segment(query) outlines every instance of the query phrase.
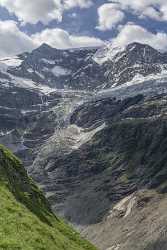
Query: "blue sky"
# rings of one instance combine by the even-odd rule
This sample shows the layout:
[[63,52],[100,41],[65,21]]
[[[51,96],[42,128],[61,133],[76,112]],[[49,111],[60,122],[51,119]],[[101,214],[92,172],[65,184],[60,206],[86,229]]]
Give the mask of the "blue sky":
[[162,50],[167,50],[167,0],[142,0],[138,1],[130,0],[115,0],[113,1],[95,0],[31,0],[27,1],[23,0],[0,0],[0,57],[13,55],[26,50],[30,51],[44,42],[49,44],[54,47],[61,48],[91,46],[101,46],[104,42],[108,41],[112,42],[113,46],[124,46],[128,43],[135,41],[147,43],[156,48]]

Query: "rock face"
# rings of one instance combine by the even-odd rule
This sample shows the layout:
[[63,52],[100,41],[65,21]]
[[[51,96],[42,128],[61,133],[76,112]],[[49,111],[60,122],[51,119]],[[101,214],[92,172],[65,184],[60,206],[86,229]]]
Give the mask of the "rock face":
[[167,204],[167,197],[152,190],[142,190],[136,192],[122,200],[115,206],[111,209],[109,213],[103,221],[98,224],[89,226],[83,233],[86,237],[91,239],[93,241],[98,245],[100,249],[114,250],[119,249],[137,249],[156,250],[160,249],[165,250],[167,246],[166,235],[166,227],[167,219],[165,211]]
[[81,99],[83,95],[82,93],[75,94],[75,92],[68,93],[64,93],[52,92],[48,94],[45,94],[36,90],[14,87],[9,88],[2,88],[0,94],[0,117],[1,121],[0,126],[0,142],[8,147],[15,153],[23,159],[25,166],[31,166],[36,156],[39,151],[41,146],[58,130],[64,127],[68,121],[68,115],[70,114],[71,110]]
[[111,45],[101,49],[95,48],[88,48],[61,50],[56,49],[44,44],[30,53],[25,53],[13,58],[0,59],[0,72],[1,84],[5,86],[8,85],[15,85],[23,87],[40,88],[48,86],[53,88],[62,89],[85,90],[93,91],[121,85],[131,81],[135,78],[135,80],[142,77],[146,77],[151,75],[164,74],[167,69],[167,53],[162,53],[147,45],[137,43],[133,43],[124,48],[112,48]]
[[118,86],[124,84],[133,80],[134,78],[134,81],[142,77],[146,77],[153,74],[154,76],[158,74],[163,73],[167,68],[167,53],[162,53],[154,49],[148,45],[141,44],[137,43],[133,43],[124,48],[111,48],[109,46],[104,49],[97,51],[94,56],[94,60],[99,64],[106,68],[105,71],[105,75],[107,78],[106,85],[105,83],[104,88],[108,88],[112,86]]
[[[166,224],[167,218],[164,210],[166,207],[166,179],[167,175],[166,170],[166,130],[167,126],[166,117],[166,113],[167,95],[146,98],[140,95],[123,100],[103,99],[85,104],[77,109],[71,117],[71,123],[75,124],[76,128],[82,128],[82,133],[80,133],[79,141],[72,141],[70,150],[67,146],[69,139],[69,133],[67,137],[63,132],[63,146],[61,143],[58,152],[53,139],[52,144],[52,151],[45,145],[34,163],[32,174],[36,180],[41,185],[54,209],[74,224],[78,226],[86,237],[102,249],[156,249],[162,245],[164,250],[166,245]],[[151,233],[145,233],[151,231]]]
[[[20,156],[24,162],[29,173],[43,190],[54,211],[63,216],[81,230],[83,234],[103,250],[141,250],[166,249],[166,215],[164,211],[166,207],[166,183],[167,173],[166,168],[167,114],[167,76],[166,72],[167,54],[161,53],[146,45],[135,43],[114,51],[109,47],[101,49],[57,50],[44,45],[30,53],[26,53],[15,58],[15,66],[3,67],[3,73],[10,78],[1,78],[0,115],[2,122],[0,126],[0,142],[8,146]],[[54,87],[66,90],[58,90],[53,88]],[[8,64],[13,62],[6,60]]]
[[[108,99],[92,102],[87,104],[75,111],[71,118],[71,122],[77,126],[83,128],[84,134],[80,134],[79,145],[77,149],[77,140],[71,150],[67,150],[64,154],[56,151],[56,146],[54,149],[54,141],[52,142],[54,150],[50,153],[46,145],[34,163],[33,170],[33,175],[39,181],[44,180],[40,183],[45,186],[44,190],[48,193],[50,201],[56,206],[63,205],[60,210],[64,210],[65,215],[74,223],[80,224],[95,223],[104,215],[111,205],[118,201],[130,193],[146,186],[149,188],[156,187],[166,180],[165,168],[161,169],[162,165],[161,161],[164,157],[161,153],[162,145],[165,138],[165,117],[159,115],[160,109],[164,113],[166,109],[165,101],[167,97],[161,97],[154,99],[145,100],[142,96],[126,99],[123,101]],[[82,143],[82,136],[90,138],[84,143]],[[96,131],[95,136],[91,136],[94,130]],[[45,177],[41,176],[44,171]],[[68,136],[62,139],[67,140]],[[155,133],[158,130],[160,134]],[[156,160],[159,155],[159,161]],[[159,170],[163,171],[162,175]],[[66,148],[68,145],[64,143]],[[153,162],[155,166],[152,166]]]
[[54,88],[63,89],[92,90],[96,88],[100,83],[104,81],[104,69],[93,60],[93,56],[97,49],[92,48],[88,49],[77,49],[61,50],[55,49],[43,43],[39,48],[35,49],[32,53],[20,55],[19,58],[23,60],[20,65],[16,67],[12,67],[8,68],[7,72],[11,75],[15,77],[25,78],[31,80],[36,83],[44,84]]

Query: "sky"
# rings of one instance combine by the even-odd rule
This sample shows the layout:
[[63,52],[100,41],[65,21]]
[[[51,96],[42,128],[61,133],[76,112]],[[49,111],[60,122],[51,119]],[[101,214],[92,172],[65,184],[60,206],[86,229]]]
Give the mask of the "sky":
[[106,43],[110,42],[114,46],[125,46],[130,43],[135,42],[147,43],[153,47],[162,51],[167,51],[167,0],[0,0],[0,57],[12,56],[26,51],[30,51],[41,45],[43,42],[59,49],[96,46],[102,46]]

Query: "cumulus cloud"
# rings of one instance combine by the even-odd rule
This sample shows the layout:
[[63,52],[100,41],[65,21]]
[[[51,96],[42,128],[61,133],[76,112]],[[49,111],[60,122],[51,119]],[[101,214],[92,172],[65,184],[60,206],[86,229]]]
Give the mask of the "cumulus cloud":
[[[99,18],[98,20],[99,24],[97,28],[98,28],[103,31],[108,30],[110,30],[117,26],[124,18],[125,17],[125,12],[130,12],[137,16],[137,17],[141,19],[148,18],[153,19],[157,21],[167,21],[167,1],[165,0],[113,0],[109,0],[110,3],[106,3],[102,5],[98,8],[98,14]],[[126,15],[127,19],[129,15]]]
[[101,46],[103,43],[103,41],[97,38],[93,37],[84,36],[80,36],[70,35],[67,31],[60,29],[57,28],[53,29],[46,29],[44,30],[40,33],[36,33],[36,34],[31,36],[32,40],[37,44],[39,45],[44,42],[52,46],[60,49],[71,48],[83,47],[96,46]]
[[68,9],[71,8],[77,7],[84,8],[88,8],[93,4],[92,0],[64,0],[64,7]]
[[18,19],[24,23],[30,23],[35,24],[39,21],[40,21],[46,24],[52,20],[55,19],[61,21],[62,13],[61,0],[35,0],[27,0],[29,1],[21,0],[1,0],[0,3],[1,6],[6,7],[8,11],[15,14],[18,18]]
[[136,25],[132,23],[128,23],[120,29],[120,31],[117,37],[112,40],[113,46],[115,47],[120,46],[120,47],[128,45],[129,43],[136,42],[147,44],[148,44],[156,49],[161,50],[167,50],[167,34],[160,32],[154,34],[140,26]]
[[109,4],[104,4],[99,7],[98,10],[99,24],[96,28],[103,31],[112,29],[113,28],[124,19],[125,15],[124,14],[120,9],[120,5],[115,3],[107,3]]
[[35,45],[31,38],[19,30],[15,22],[13,21],[0,21],[0,57],[2,57],[14,55],[20,53],[24,51],[31,51],[34,47],[35,49]]
[[48,24],[50,21],[55,20],[61,22],[63,13],[66,9],[75,8],[73,7],[87,8],[91,6],[93,1],[89,0],[26,0],[28,1],[22,0],[0,0],[0,6],[2,6],[6,8],[10,13],[14,13],[23,24],[28,23],[35,24],[39,22],[40,21],[45,24]]
[[42,44],[43,43],[47,43],[52,46],[59,49],[73,48],[82,47],[97,46],[101,46],[103,43],[103,41],[99,39],[94,37],[84,36],[77,36],[69,34],[68,32],[62,29],[46,29],[39,33],[29,36],[23,32],[19,30],[19,29],[16,22],[10,20],[8,21],[0,21],[0,58],[8,56],[12,56],[26,51],[31,51]]
[[136,1],[132,0],[110,0],[110,2],[114,2],[120,5],[120,7],[122,10],[126,10],[131,11],[135,14],[141,18],[145,18],[148,17],[152,19],[154,19],[158,21],[167,21],[167,1],[165,0],[140,0]]

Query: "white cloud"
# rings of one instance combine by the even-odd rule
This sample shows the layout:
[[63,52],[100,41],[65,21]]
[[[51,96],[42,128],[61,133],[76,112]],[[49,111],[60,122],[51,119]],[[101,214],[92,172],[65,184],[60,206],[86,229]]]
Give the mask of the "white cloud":
[[46,43],[50,45],[59,49],[72,48],[84,47],[95,46],[101,46],[103,43],[103,41],[97,38],[93,37],[84,36],[80,36],[70,35],[67,31],[60,29],[57,28],[53,29],[46,29],[40,33],[36,33],[36,34],[31,36],[32,40],[37,44],[39,45],[45,42]]
[[110,2],[114,2],[118,4],[120,4],[120,8],[123,10],[126,10],[131,11],[135,14],[141,18],[145,18],[147,17],[160,21],[167,21],[167,1],[165,0],[125,0],[110,0]]
[[62,1],[64,2],[64,7],[68,9],[71,8],[77,7],[84,8],[88,8],[93,4],[92,0],[66,0]]
[[0,0],[0,6],[2,6],[6,8],[10,13],[14,13],[23,24],[28,23],[35,24],[39,22],[40,21],[45,24],[48,24],[51,20],[56,20],[60,22],[62,19],[63,12],[67,9],[74,8],[74,7],[87,8],[91,6],[93,1],[89,0]]
[[46,29],[39,33],[29,36],[23,32],[19,30],[19,29],[16,22],[10,20],[8,21],[0,21],[0,57],[3,57],[15,55],[26,51],[31,51],[42,44],[43,43],[47,43],[52,46],[59,49],[74,48],[82,47],[97,46],[101,46],[104,42],[98,38],[86,36],[82,36],[70,35],[67,31],[60,29],[57,28],[53,29]]
[[35,45],[31,38],[19,30],[15,22],[13,21],[0,21],[0,57],[3,57],[13,55],[20,53],[24,51],[31,51],[34,47],[35,49]]
[[[95,37],[83,36],[79,36],[71,34],[66,31],[62,29],[55,28],[51,29],[46,29],[39,33],[29,36],[23,32],[19,30],[16,22],[9,20],[11,21],[0,21],[0,57],[15,55],[22,52],[26,51],[30,51],[35,48],[39,46],[43,43],[47,43],[52,46],[59,49],[74,48],[80,47],[99,46],[103,45],[105,43],[100,39]],[[144,28],[140,26],[133,23],[128,23],[125,25],[119,26],[119,31],[118,36],[112,39],[113,46],[124,46],[130,43],[135,42],[145,43],[157,49],[162,50],[167,50],[167,34],[162,32],[152,33]]]
[[104,4],[102,5],[98,8],[99,24],[97,27],[98,29],[103,31],[112,29],[113,28],[124,19],[124,13],[120,10],[120,6],[119,4],[111,3],[107,3],[109,4]]
[[140,26],[136,25],[132,23],[128,23],[120,29],[120,32],[117,37],[112,40],[113,46],[115,47],[120,46],[120,47],[128,45],[129,43],[136,42],[147,44],[148,44],[156,49],[161,50],[167,50],[167,34],[160,32],[159,32],[155,34],[152,33]]
[[61,6],[61,0],[26,0],[28,1],[22,0],[0,0],[0,5],[7,8],[9,12],[14,13],[19,19],[21,21],[24,23],[30,23],[34,24],[40,21],[46,24],[52,20],[55,19],[61,21],[61,15],[62,11]]

